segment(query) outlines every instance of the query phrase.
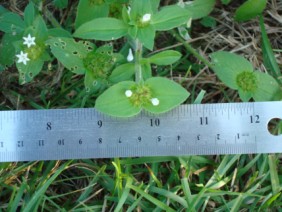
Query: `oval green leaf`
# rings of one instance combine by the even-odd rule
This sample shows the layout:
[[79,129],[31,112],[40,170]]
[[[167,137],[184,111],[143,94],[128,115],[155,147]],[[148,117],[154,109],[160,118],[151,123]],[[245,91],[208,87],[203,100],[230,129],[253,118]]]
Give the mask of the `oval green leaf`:
[[16,66],[19,72],[19,84],[24,84],[30,82],[35,76],[39,74],[39,73],[42,69],[44,62],[43,60],[39,59],[35,60],[29,60],[25,66],[23,63],[16,63]]
[[125,92],[135,85],[136,84],[132,81],[124,81],[117,84],[116,84],[108,89],[97,98],[95,106],[96,109],[101,112],[111,116],[122,117],[128,117],[133,116],[137,114],[142,110],[141,106],[138,107],[133,105],[128,97],[126,97]]
[[98,18],[91,21],[87,22],[83,24],[75,31],[74,36],[77,37],[85,39],[93,39],[105,41],[110,40],[117,39],[127,34],[128,27],[123,21],[113,18]]
[[238,21],[246,21],[251,19],[262,13],[266,6],[267,2],[267,0],[248,0],[237,9],[235,13],[235,20]]
[[169,65],[175,62],[181,58],[181,53],[178,52],[173,50],[166,50],[168,51],[163,51],[152,56],[148,58],[148,61],[151,63],[158,65]]
[[190,93],[180,85],[177,83],[166,78],[158,77],[154,77],[149,79],[144,83],[151,89],[152,97],[153,98],[157,98],[159,101],[159,105],[155,106],[151,104],[147,104],[143,106],[144,108],[150,112],[155,113],[161,113],[166,112],[181,104],[182,103],[189,97]]
[[199,19],[204,17],[208,15],[213,9],[216,1],[214,0],[193,0],[195,1],[190,1],[185,4],[185,9],[186,9],[190,12],[191,12],[192,19]]
[[253,97],[255,101],[269,101],[274,100],[275,94],[276,96],[280,89],[280,87],[278,83],[271,75],[257,71],[253,73],[257,74],[256,75],[259,83],[259,85],[256,91],[254,92]]
[[217,75],[219,79],[229,87],[233,89],[238,89],[238,86],[236,80],[239,73],[246,71],[252,71],[253,69],[252,64],[247,60],[243,57],[235,54],[223,51],[219,51],[219,52],[212,53],[210,56],[212,60],[213,66],[212,68]]
[[78,27],[85,23],[97,18],[106,17],[108,16],[109,10],[109,5],[106,3],[98,4],[100,3],[95,3],[91,1],[85,0],[80,0],[78,5],[77,7],[77,11],[75,23],[75,28],[78,29]]
[[187,22],[191,16],[190,12],[187,10],[176,5],[172,5],[174,6],[167,6],[162,8],[158,13],[153,15],[152,18],[151,23],[157,31],[164,31],[172,29],[181,25]]
[[117,83],[123,81],[131,80],[133,78],[135,71],[135,64],[133,63],[125,63],[127,64],[123,64],[115,68],[109,77],[109,81],[115,83]]

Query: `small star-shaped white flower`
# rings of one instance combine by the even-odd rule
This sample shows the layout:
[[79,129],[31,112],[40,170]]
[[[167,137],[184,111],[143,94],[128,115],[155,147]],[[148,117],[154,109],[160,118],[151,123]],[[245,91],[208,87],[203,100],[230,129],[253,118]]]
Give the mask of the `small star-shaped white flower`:
[[16,56],[17,58],[18,56],[18,61],[17,62],[19,63],[23,63],[25,66],[27,63],[27,61],[31,60],[28,58],[28,54],[23,52],[22,50],[19,55],[18,53]]
[[23,43],[25,46],[26,44],[28,48],[32,46],[32,45],[36,45],[35,42],[35,37],[31,37],[31,36],[29,33],[27,37],[23,37],[24,41]]
[[133,52],[132,54],[132,50],[130,47],[129,52],[127,57],[127,61],[130,62],[134,59]]
[[148,14],[143,15],[142,20],[141,20],[143,23],[148,22],[151,20],[151,14],[147,13]]

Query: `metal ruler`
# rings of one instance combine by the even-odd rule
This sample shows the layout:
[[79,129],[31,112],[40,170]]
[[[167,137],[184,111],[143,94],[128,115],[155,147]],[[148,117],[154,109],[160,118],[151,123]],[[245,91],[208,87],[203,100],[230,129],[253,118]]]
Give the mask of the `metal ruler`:
[[98,112],[94,109],[62,109],[11,111],[0,111],[0,162],[17,161],[51,160],[97,158],[156,156],[206,155],[221,154],[271,153],[277,153],[282,152],[282,137],[270,134],[268,130],[268,122],[273,118],[282,118],[282,102],[258,102],[254,103],[232,103],[183,105],[167,113],[159,115],[154,115],[144,112],[133,118],[119,118],[109,117]]

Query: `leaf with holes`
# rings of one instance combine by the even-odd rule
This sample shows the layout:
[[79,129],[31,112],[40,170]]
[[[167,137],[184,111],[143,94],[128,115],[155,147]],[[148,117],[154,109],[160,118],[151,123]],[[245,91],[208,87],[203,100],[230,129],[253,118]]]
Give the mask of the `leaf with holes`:
[[95,75],[92,71],[88,70],[86,70],[84,81],[85,89],[88,94],[95,93],[99,92],[100,90],[104,90],[107,85],[107,81],[102,79],[97,79]]
[[41,70],[43,66],[44,62],[44,61],[39,58],[40,59],[32,60],[28,61],[26,65],[25,65],[22,63],[16,63],[16,66],[19,72],[19,84],[24,84],[29,82],[33,80],[33,79]]
[[95,48],[94,44],[91,43],[87,41],[83,41],[77,42],[74,40],[70,38],[66,38],[60,37],[62,38],[54,38],[50,39],[46,42],[50,47],[53,54],[66,68],[75,73],[80,74],[84,74],[85,72],[85,68],[83,62],[83,58],[85,58],[89,52],[93,51]]

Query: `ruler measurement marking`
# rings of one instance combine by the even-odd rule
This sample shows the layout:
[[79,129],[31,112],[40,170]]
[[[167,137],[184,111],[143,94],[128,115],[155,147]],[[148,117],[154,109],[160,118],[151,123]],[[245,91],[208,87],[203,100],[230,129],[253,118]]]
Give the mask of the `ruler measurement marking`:
[[[137,117],[124,119],[110,118],[92,109],[68,109],[24,111],[0,111],[1,130],[0,139],[0,161],[14,161],[31,159],[71,159],[72,156],[84,158],[84,154],[93,158],[102,157],[146,156],[192,154],[229,154],[242,153],[258,153],[266,151],[272,152],[276,150],[282,153],[282,144],[278,142],[274,143],[273,147],[265,149],[263,145],[270,146],[267,140],[278,141],[277,137],[267,134],[266,121],[271,118],[275,111],[281,116],[282,102],[269,102],[267,103],[215,104],[182,106],[167,114],[155,115],[144,113]],[[42,158],[33,158],[27,153],[31,150],[42,152]],[[1,154],[6,151],[10,154]],[[50,126],[48,131],[48,121]],[[252,150],[251,145],[255,146]]]

